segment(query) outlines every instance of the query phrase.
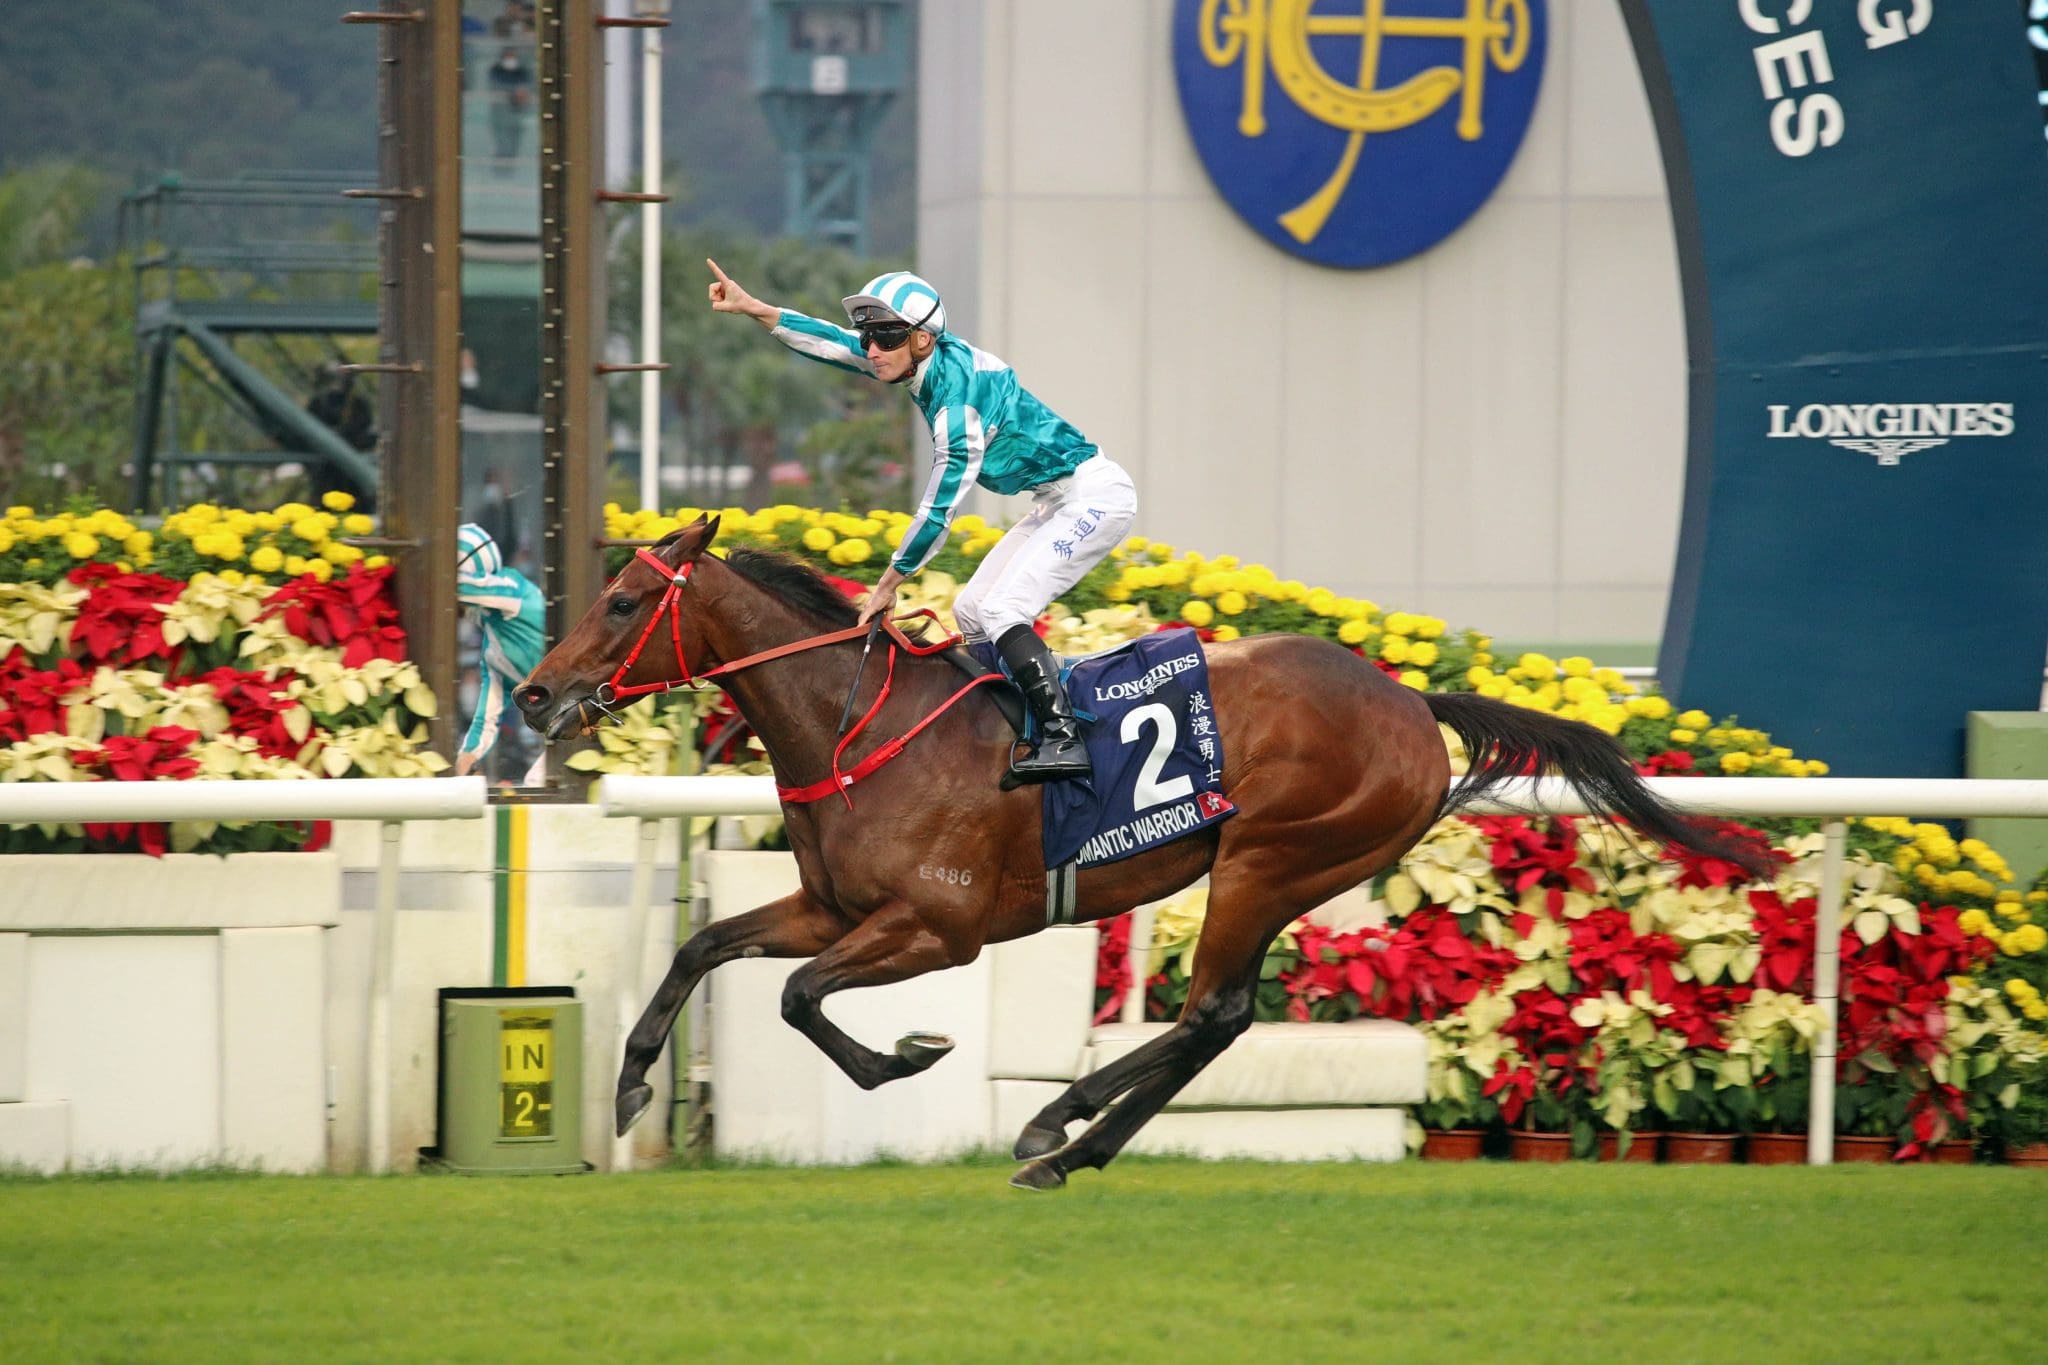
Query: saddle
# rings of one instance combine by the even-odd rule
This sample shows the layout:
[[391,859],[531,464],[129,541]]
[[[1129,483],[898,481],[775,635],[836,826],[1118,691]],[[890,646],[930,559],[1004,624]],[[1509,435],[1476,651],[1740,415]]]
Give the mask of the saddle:
[[997,706],[1020,740],[1026,737],[1026,712],[1021,691],[1002,669],[993,662],[993,647],[989,646],[990,659],[983,659],[969,646],[957,645],[942,652],[943,658],[971,679],[994,674],[1001,682],[988,688],[986,694]]

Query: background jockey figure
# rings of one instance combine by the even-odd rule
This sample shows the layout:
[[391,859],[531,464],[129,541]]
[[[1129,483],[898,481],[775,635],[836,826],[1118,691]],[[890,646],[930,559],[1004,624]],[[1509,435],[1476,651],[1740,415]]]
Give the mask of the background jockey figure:
[[504,564],[500,548],[488,532],[473,522],[458,527],[457,601],[471,612],[481,634],[478,700],[474,718],[458,750],[455,769],[458,776],[472,771],[495,744],[509,692],[538,666],[545,651],[546,606],[540,590],[516,569]]
[[879,276],[844,301],[853,330],[759,301],[708,261],[716,278],[708,287],[714,310],[749,315],[790,348],[813,359],[906,388],[931,430],[935,456],[925,494],[895,557],[859,606],[862,622],[893,607],[899,585],[920,570],[943,545],[964,493],[975,482],[999,494],[1033,493],[1033,505],[982,562],[954,602],[953,613],[966,640],[992,640],[1027,699],[1041,734],[1037,750],[1012,768],[1026,782],[1088,775],[1090,764],[1055,661],[1033,627],[1039,615],[1123,539],[1136,513],[1135,489],[1128,474],[1025,388],[1007,364],[947,331],[944,305],[934,287],[916,275],[896,271]]

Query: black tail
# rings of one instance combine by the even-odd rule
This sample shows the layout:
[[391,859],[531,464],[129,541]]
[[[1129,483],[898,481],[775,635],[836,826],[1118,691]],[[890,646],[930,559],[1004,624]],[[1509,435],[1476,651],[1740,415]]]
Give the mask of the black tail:
[[1776,867],[1760,847],[1715,833],[1710,825],[1676,809],[1646,786],[1619,742],[1595,727],[1471,693],[1434,693],[1423,696],[1436,718],[1459,735],[1471,762],[1464,782],[1447,795],[1438,815],[1447,816],[1495,791],[1509,779],[1552,772],[1564,779],[1596,815],[1625,819],[1650,838],[1734,863],[1758,880],[1768,880]]

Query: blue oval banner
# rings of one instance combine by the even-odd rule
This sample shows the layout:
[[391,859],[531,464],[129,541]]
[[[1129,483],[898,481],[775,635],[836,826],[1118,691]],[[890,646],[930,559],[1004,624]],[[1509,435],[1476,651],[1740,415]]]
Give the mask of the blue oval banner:
[[1388,264],[1426,250],[1461,226],[1492,194],[1514,158],[1533,114],[1547,47],[1545,0],[1176,0],[1173,57],[1185,121],[1207,172],[1223,196],[1256,231],[1281,249],[1326,265],[1355,268]]

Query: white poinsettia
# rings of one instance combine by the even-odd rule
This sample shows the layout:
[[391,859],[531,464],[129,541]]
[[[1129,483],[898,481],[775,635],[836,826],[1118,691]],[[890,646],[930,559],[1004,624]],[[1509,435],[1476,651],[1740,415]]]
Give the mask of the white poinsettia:
[[1631,910],[1638,932],[1658,932],[1673,938],[1685,948],[1685,956],[1671,967],[1680,980],[1696,979],[1704,984],[1749,982],[1761,960],[1761,946],[1756,940],[1753,913],[1741,888],[1667,886],[1648,893]]
[[1488,843],[1477,828],[1460,818],[1441,821],[1404,858],[1398,871],[1388,878],[1383,897],[1396,916],[1406,916],[1424,903],[1441,905],[1460,915],[1483,911],[1491,912],[1481,924],[1489,940],[1497,946],[1502,941],[1499,915],[1514,908],[1495,875]]
[[89,780],[89,775],[77,771],[72,761],[73,755],[94,750],[98,747],[97,741],[81,739],[67,734],[48,732],[14,742],[0,749],[0,782],[53,781]]
[[238,667],[254,670],[286,670],[304,672],[308,664],[316,660],[330,660],[338,666],[343,652],[338,648],[312,645],[291,633],[281,615],[254,620],[243,628],[237,650]]
[[[1874,944],[1894,929],[1910,935],[1922,932],[1917,902],[1901,894],[1906,885],[1892,864],[1875,861],[1866,850],[1849,850],[1844,861],[1843,917],[1866,945]],[[1795,861],[1780,870],[1776,882],[1779,896],[1787,903],[1819,896],[1825,841],[1820,833],[1790,838],[1782,846],[1795,855]]]
[[576,771],[623,775],[665,775],[675,772],[684,721],[673,710],[656,706],[656,697],[647,697],[618,712],[616,722],[602,727],[596,732],[597,748],[580,751],[569,758],[566,765]]
[[341,728],[323,736],[315,759],[318,769],[328,776],[401,777],[430,776],[448,767],[447,761],[425,747],[428,741],[426,724],[417,724],[411,732],[401,731],[396,712],[387,712],[376,724]]
[[201,573],[192,578],[174,601],[154,605],[165,618],[161,631],[167,644],[178,645],[186,642],[213,643],[226,631],[232,634],[250,626],[261,612],[273,589],[230,581],[212,573]]
[[66,581],[51,584],[0,582],[0,657],[17,645],[35,657],[68,648],[78,606],[88,595],[86,588]]

